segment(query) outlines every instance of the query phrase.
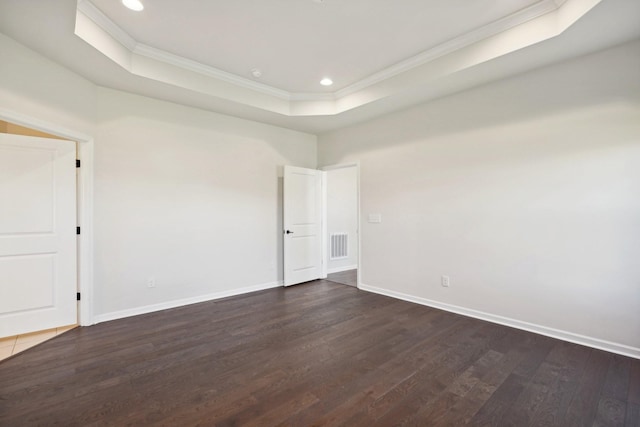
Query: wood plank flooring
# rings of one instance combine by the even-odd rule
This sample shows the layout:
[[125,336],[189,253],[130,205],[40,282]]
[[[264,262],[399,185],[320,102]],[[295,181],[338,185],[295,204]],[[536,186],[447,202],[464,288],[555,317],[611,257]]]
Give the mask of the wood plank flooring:
[[149,425],[184,426],[381,426],[404,425],[435,426],[640,426],[640,361],[465,317],[323,281],[271,290],[75,329],[0,363],[0,426],[145,426]]
[[328,275],[326,280],[331,282],[338,283],[350,286],[357,287],[357,269],[353,269],[345,271],[329,274]]

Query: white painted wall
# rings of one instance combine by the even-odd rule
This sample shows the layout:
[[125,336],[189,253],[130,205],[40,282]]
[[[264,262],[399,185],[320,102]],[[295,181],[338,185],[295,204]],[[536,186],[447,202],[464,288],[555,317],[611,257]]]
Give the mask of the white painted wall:
[[[324,165],[360,160],[362,214],[382,212],[382,224],[362,224],[362,282],[385,292],[527,324],[569,332],[571,336],[640,355],[640,92],[640,41],[482,87],[321,137],[319,156]],[[97,313],[104,318],[221,293],[235,292],[280,280],[281,164],[316,167],[315,137],[304,134],[108,90],[97,89],[93,84],[0,34],[0,108],[53,123],[96,137],[95,270]],[[441,273],[451,275],[451,288],[445,289],[439,285]],[[157,288],[146,289],[146,279],[153,274]]]
[[91,298],[92,290],[92,213],[92,172],[93,144],[92,137],[95,127],[96,87],[90,82],[27,48],[0,33],[0,50],[2,57],[0,64],[0,118],[63,136],[81,142],[78,146],[83,162],[84,167],[80,170],[78,220],[84,231],[79,238],[78,252],[80,269],[78,278],[79,288],[83,295],[83,301],[80,305],[79,321],[84,325],[93,323]]
[[0,33],[0,51],[2,55],[0,62],[0,109],[24,114],[80,132],[90,134],[93,130],[95,122],[96,88],[92,83],[20,44]]
[[[95,169],[95,214],[97,313],[111,313],[164,302],[224,293],[239,289],[276,285],[282,280],[281,167],[285,164],[314,168],[316,164],[316,136],[185,107],[106,89],[99,89],[99,122],[96,136]],[[149,278],[155,278],[156,287],[150,290],[146,284]]]
[[329,236],[333,233],[340,233],[344,232],[348,233],[348,258],[331,260],[330,257],[330,245],[328,244],[328,252],[327,256],[328,264],[328,273],[332,273],[357,268],[358,253],[357,232],[357,202],[357,168],[354,166],[344,168],[327,170],[327,229],[328,233],[327,238],[329,243]]
[[[94,270],[95,320],[104,320],[278,284],[282,279],[282,164],[316,168],[316,136],[96,87],[79,76],[0,34],[0,50],[4,54],[0,66],[0,109],[31,117],[89,135],[95,139]],[[148,289],[146,279],[155,278],[156,288]]]
[[[479,88],[319,137],[320,166],[360,160],[360,191],[362,215],[382,213],[382,224],[362,223],[361,278],[370,289],[497,320],[640,356],[640,42],[635,42]],[[445,288],[440,285],[441,275],[450,275],[451,287]]]

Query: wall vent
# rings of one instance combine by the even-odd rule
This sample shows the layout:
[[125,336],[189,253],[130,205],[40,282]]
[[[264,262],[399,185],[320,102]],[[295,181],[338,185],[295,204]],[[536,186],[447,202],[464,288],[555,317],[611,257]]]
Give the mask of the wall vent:
[[348,233],[330,233],[330,259],[332,260],[348,258]]

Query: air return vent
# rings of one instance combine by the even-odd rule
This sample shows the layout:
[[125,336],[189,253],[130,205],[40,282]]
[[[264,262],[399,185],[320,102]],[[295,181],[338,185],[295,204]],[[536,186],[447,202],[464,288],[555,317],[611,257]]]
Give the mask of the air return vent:
[[331,260],[347,258],[348,256],[348,233],[331,233],[330,238],[330,258]]

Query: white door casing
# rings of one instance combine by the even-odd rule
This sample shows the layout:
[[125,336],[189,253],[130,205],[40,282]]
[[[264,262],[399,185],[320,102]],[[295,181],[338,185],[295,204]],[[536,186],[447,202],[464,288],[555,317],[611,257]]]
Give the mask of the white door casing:
[[13,335],[77,323],[77,305],[75,295],[77,290],[76,247],[76,142],[14,135],[0,134],[0,337]]
[[322,171],[290,166],[284,166],[284,186],[283,190],[284,198],[284,285],[288,286],[320,278],[322,274],[322,246],[323,242],[322,217]]

